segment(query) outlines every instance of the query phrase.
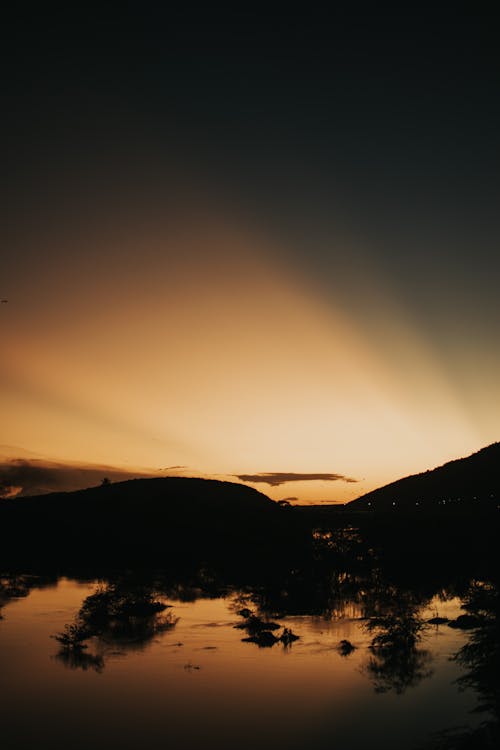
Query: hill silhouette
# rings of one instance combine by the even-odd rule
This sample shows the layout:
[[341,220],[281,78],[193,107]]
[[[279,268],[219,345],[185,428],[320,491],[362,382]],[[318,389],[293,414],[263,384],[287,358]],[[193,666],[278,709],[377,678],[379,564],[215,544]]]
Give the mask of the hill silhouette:
[[262,553],[273,548],[286,538],[291,527],[289,515],[265,495],[245,485],[206,479],[169,477],[131,480],[75,491],[4,500],[0,504],[0,524],[2,539],[1,558],[38,561],[74,560],[91,559],[101,562],[134,565],[147,561],[161,562],[183,555],[209,556],[224,555],[239,557],[257,548]]
[[348,503],[345,508],[349,510],[396,511],[443,510],[449,509],[460,512],[496,510],[500,502],[500,443],[496,442],[467,457],[451,461],[432,470],[403,478],[368,493]]

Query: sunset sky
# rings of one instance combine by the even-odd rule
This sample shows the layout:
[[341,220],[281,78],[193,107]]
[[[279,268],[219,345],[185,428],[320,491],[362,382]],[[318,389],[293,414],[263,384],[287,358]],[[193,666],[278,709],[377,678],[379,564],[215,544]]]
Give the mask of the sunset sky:
[[194,475],[246,481],[275,499],[294,498],[299,502],[348,501],[382,484],[472,452],[499,439],[499,192],[500,72],[496,38],[488,18],[403,11],[401,15],[275,16],[260,13],[168,12],[126,5],[119,18],[103,10],[97,15],[12,19],[7,31],[1,227],[0,304],[0,481],[9,486],[14,461],[114,467],[127,472]]

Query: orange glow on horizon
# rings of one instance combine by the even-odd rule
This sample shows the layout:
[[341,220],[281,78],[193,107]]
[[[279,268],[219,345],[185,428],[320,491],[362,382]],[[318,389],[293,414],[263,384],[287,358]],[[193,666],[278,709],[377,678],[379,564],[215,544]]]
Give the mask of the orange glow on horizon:
[[[2,312],[1,441],[55,460],[113,465],[130,470],[156,471],[164,465],[183,465],[210,476],[273,471],[332,472],[355,477],[359,482],[296,482],[277,487],[252,485],[275,499],[292,496],[303,502],[346,501],[389,481],[472,451],[498,438],[466,409],[444,370],[419,334],[380,289],[381,308],[376,311],[391,333],[391,349],[380,350],[334,301],[319,299],[292,267],[273,260],[281,254],[256,232],[206,215],[193,227],[182,218],[154,226],[152,231],[127,227],[102,239],[99,225],[82,234],[75,230],[43,238],[38,260],[28,277],[18,279],[16,299]],[[58,244],[57,264],[44,264],[43,242]]]

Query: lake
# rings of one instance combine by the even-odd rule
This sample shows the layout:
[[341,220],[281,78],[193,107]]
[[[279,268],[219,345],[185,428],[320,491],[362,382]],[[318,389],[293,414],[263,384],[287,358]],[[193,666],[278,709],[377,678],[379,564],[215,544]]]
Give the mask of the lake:
[[[378,596],[376,608],[365,590],[339,599],[324,612],[266,611],[267,593],[249,588],[204,591],[202,587],[148,587],[148,602],[159,602],[157,610],[137,616],[137,586],[132,613],[128,596],[123,594],[123,582],[113,588],[108,581],[4,577],[4,594],[0,625],[0,741],[7,750],[80,748],[133,750],[159,748],[193,749],[204,747],[227,749],[265,748],[297,750],[304,748],[393,749],[432,747],[436,734],[454,727],[477,727],[486,716],[473,712],[479,697],[471,685],[462,690],[456,680],[464,676],[465,666],[453,658],[468,641],[471,631],[426,622],[437,615],[453,620],[463,613],[461,598],[445,590],[405,608],[408,623],[418,622],[416,642],[409,640],[406,646],[387,646],[387,632],[394,633],[395,620],[384,619],[389,605]],[[93,626],[81,648],[63,648],[53,637],[74,621],[89,596],[84,616]],[[289,644],[278,640],[268,647],[242,639],[262,632],[261,623],[269,619],[281,626],[270,632],[278,639],[284,627],[300,637]],[[369,648],[378,633],[380,649]],[[103,600],[108,608],[102,619]]]

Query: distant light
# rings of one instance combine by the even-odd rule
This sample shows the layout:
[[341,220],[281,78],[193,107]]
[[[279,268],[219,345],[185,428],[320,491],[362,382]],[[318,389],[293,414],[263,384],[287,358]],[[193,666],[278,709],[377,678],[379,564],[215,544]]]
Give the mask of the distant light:
[[394,507],[396,504],[396,503],[394,500],[392,504]]

